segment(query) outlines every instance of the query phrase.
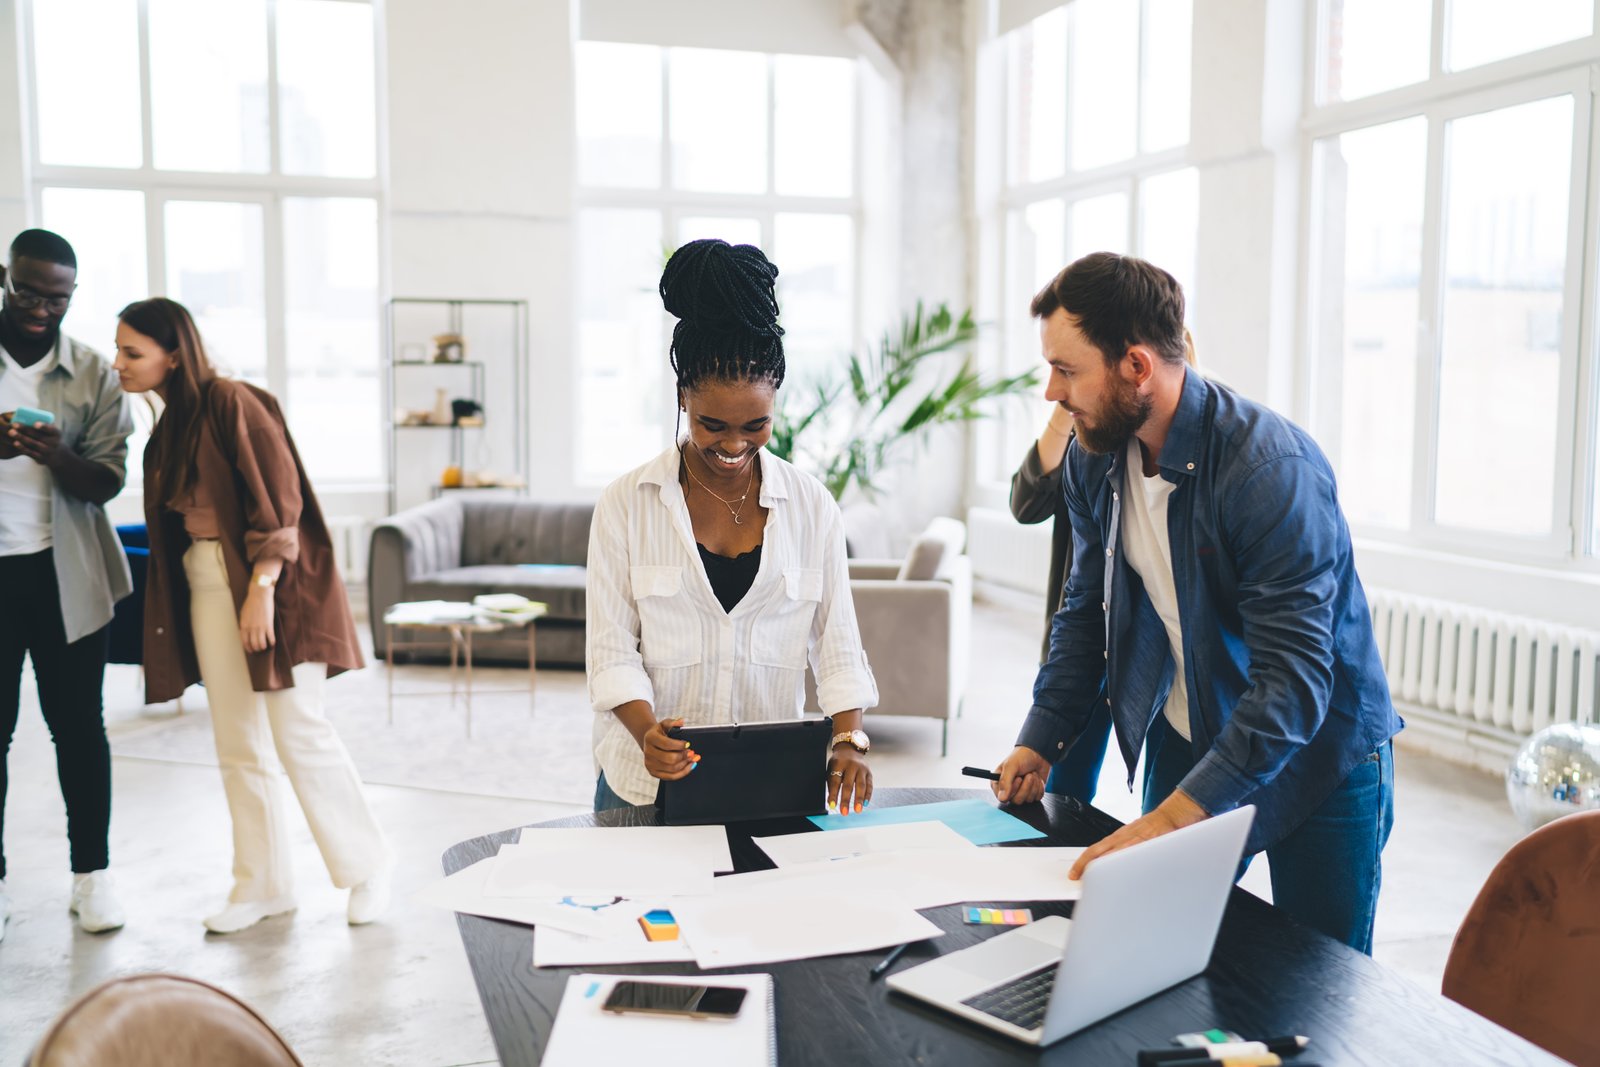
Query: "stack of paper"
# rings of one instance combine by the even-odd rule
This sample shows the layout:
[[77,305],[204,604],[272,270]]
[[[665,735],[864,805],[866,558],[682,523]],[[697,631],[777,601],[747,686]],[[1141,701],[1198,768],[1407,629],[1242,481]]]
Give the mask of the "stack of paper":
[[[462,912],[535,924],[534,966],[566,966],[693,961],[708,970],[870,950],[941,936],[940,928],[919,914],[918,909],[968,902],[1077,900],[1082,886],[1066,876],[1083,849],[1047,847],[979,848],[969,837],[1018,831],[970,813],[945,811],[943,821],[901,822],[755,839],[779,868],[713,878],[734,867],[721,826],[529,829],[495,857],[471,866],[423,892],[424,902]],[[656,909],[671,911],[680,933],[676,940],[649,941],[639,924],[640,917]],[[818,900],[849,901],[837,921],[815,922]]]
[[396,625],[410,625],[464,621],[470,621],[476,617],[477,611],[471,603],[433,600],[429,601],[396,603],[384,613],[384,623]]

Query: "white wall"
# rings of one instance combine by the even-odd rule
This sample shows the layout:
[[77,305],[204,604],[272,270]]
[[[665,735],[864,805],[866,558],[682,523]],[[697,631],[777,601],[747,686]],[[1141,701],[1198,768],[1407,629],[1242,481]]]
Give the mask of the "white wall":
[[572,205],[574,170],[572,19],[566,3],[481,0],[454,8],[446,18],[430,0],[389,0],[386,7],[391,295],[523,299],[530,305],[530,493],[557,500],[579,495],[573,486]]
[[584,39],[661,45],[856,57],[856,44],[847,33],[841,0],[577,0],[580,37]]

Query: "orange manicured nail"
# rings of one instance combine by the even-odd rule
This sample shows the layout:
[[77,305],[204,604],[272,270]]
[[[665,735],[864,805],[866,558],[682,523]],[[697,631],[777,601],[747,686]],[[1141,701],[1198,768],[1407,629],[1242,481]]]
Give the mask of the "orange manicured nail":
[[855,809],[856,813],[861,813],[863,809],[862,803],[858,802],[855,805]]

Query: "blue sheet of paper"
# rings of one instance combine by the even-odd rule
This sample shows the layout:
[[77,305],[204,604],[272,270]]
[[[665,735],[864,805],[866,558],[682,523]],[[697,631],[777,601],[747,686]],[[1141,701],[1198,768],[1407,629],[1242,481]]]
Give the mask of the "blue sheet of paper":
[[869,809],[858,814],[809,816],[810,821],[824,831],[913,822],[941,821],[977,846],[1041,838],[1047,835],[979,798],[961,800]]

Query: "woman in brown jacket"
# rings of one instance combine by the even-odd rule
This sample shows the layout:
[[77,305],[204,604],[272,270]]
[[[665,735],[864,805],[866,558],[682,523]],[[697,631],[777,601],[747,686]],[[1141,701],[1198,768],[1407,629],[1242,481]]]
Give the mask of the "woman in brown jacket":
[[203,921],[210,931],[228,934],[295,907],[281,781],[269,762],[269,746],[275,746],[336,886],[351,888],[347,919],[354,925],[375,920],[388,904],[392,857],[347,751],[322,711],[324,678],[363,665],[355,629],[321,513],[277,403],[270,394],[245,383],[216,376],[188,310],[174,301],[155,298],[130,305],[119,314],[115,367],[126,392],[158,394],[165,403],[144,455],[144,492],[150,551],[146,596],[144,664],[148,702],[171,700],[197,681],[205,682],[234,839],[234,885],[226,908]]

